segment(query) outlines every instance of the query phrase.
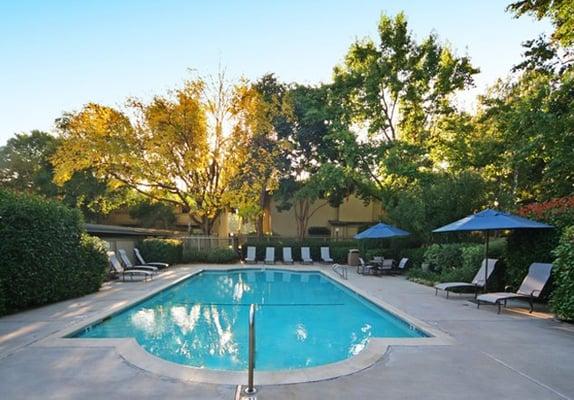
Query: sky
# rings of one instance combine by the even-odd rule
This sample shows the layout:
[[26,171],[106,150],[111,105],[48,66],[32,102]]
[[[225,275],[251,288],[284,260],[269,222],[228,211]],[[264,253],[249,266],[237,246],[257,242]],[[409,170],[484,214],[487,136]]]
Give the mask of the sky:
[[249,1],[133,0],[65,1],[0,0],[0,146],[14,134],[35,129],[53,131],[55,119],[65,112],[76,111],[89,101],[120,107],[129,96],[146,99],[176,87],[195,73],[204,75],[216,73],[221,64],[232,78],[244,77],[253,80],[271,71],[284,81],[313,84],[330,81],[333,67],[342,61],[351,42],[368,36],[376,38],[376,26],[382,12],[392,15],[404,10],[415,38],[422,39],[432,32],[451,45],[459,55],[468,55],[481,72],[476,78],[476,88],[461,97],[464,106],[471,107],[476,94],[481,93],[498,78],[506,76],[512,66],[518,63],[522,52],[521,43],[551,29],[549,23],[535,21],[528,17],[517,19],[504,11],[510,0],[411,0],[407,1],[373,0],[287,0]]

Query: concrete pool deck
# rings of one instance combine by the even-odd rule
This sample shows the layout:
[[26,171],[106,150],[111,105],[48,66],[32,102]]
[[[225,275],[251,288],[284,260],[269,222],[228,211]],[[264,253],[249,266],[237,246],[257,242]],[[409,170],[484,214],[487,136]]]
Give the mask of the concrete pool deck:
[[[453,296],[449,299],[434,295],[434,289],[407,281],[401,277],[375,277],[358,275],[349,268],[349,283],[371,297],[397,308],[452,338],[451,345],[417,346],[390,345],[373,365],[354,374],[317,382],[263,386],[259,388],[257,399],[376,398],[395,399],[489,399],[574,399],[574,326],[553,321],[549,315],[541,313],[527,314],[525,308],[496,315],[495,307],[485,306],[478,310],[463,296]],[[234,399],[236,385],[195,383],[139,368],[121,356],[113,346],[83,347],[45,345],[47,338],[65,331],[102,313],[118,310],[138,298],[205,266],[180,266],[165,272],[151,282],[113,282],[105,284],[101,291],[95,294],[0,318],[0,398],[5,399],[26,399],[173,398]],[[313,266],[331,275],[329,267]],[[228,266],[208,266],[225,270]]]

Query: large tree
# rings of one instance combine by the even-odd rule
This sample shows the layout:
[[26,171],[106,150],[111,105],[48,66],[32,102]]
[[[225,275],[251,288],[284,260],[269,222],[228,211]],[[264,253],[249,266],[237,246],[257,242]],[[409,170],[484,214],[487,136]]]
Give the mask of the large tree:
[[356,42],[350,47],[343,64],[335,68],[335,89],[348,114],[347,119],[349,123],[365,127],[371,141],[392,141],[399,138],[418,143],[424,142],[437,117],[453,111],[452,98],[455,93],[466,88],[473,83],[472,76],[479,71],[472,66],[468,57],[457,57],[449,47],[440,43],[436,35],[431,34],[419,43],[413,37],[408,27],[405,15],[401,12],[393,18],[383,15],[378,26],[378,41],[368,39]]
[[224,74],[220,74],[208,83],[200,79],[186,82],[183,87],[165,96],[157,96],[147,103],[131,99],[124,111],[93,103],[87,105],[79,112],[66,115],[60,122],[61,133],[63,142],[53,159],[56,170],[56,182],[63,183],[70,179],[74,172],[89,167],[100,177],[110,178],[112,184],[128,187],[152,199],[181,206],[188,210],[191,221],[202,228],[203,234],[211,234],[214,223],[221,213],[232,205],[231,188],[246,154],[246,149],[236,144],[245,142],[243,129],[234,129],[233,111],[234,89],[226,80]]

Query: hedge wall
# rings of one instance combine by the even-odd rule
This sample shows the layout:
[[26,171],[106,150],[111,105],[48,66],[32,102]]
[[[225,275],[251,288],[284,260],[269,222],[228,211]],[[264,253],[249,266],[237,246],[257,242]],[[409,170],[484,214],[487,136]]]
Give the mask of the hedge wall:
[[82,217],[79,211],[70,209],[58,202],[46,200],[36,196],[15,193],[0,189],[0,252],[2,259],[0,266],[0,313],[7,313],[83,295],[98,290],[105,277],[108,267],[104,244],[99,239],[88,236],[85,232]]
[[153,238],[144,240],[137,246],[146,262],[162,262],[172,264],[177,264],[182,262],[182,241],[175,239],[159,239]]
[[550,302],[553,310],[560,319],[574,321],[574,225],[564,230],[559,246],[554,250],[553,254],[556,258],[554,262],[553,271],[553,277],[556,286],[551,296]]

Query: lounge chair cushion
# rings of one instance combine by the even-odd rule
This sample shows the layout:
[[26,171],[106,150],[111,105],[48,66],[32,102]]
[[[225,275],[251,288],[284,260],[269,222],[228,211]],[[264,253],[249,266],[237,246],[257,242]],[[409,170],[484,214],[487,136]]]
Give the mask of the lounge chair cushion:
[[477,298],[478,301],[495,304],[501,301],[516,298],[528,298],[529,296],[516,293],[508,292],[491,292],[493,293],[488,293],[480,295]]
[[433,286],[437,289],[442,290],[449,290],[459,288],[476,288],[477,286],[473,284],[466,282],[446,282],[444,283],[440,283]]

